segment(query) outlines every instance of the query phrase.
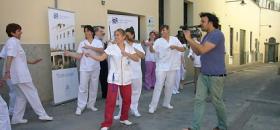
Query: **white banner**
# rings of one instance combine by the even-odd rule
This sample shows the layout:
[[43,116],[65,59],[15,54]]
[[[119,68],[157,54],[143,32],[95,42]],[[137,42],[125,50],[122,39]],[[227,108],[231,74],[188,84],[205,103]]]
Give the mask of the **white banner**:
[[151,17],[148,17],[146,22],[147,26],[147,30],[146,35],[147,33],[147,37],[149,37],[149,34],[151,31],[155,31],[155,21],[154,17],[150,16]]
[[75,18],[74,13],[71,12],[54,9],[49,8],[48,12],[49,26],[50,47],[51,51],[52,73],[53,90],[54,100],[54,104],[58,104],[70,100],[77,98],[79,81],[78,80],[78,75],[76,63],[76,60],[70,57],[63,56],[63,52],[66,50],[71,51],[75,51],[77,46],[75,43]]
[[108,14],[108,39],[114,39],[114,31],[120,28],[121,28],[125,30],[126,28],[133,27],[135,32],[135,39],[138,40],[139,40],[138,35],[138,28],[139,30],[138,23],[138,16],[134,16],[120,15],[112,14]]

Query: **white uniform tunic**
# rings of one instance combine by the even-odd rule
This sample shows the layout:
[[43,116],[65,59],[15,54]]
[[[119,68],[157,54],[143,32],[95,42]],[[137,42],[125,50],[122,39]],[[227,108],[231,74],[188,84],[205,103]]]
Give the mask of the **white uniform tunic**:
[[[12,83],[13,82],[9,79],[10,80],[6,80],[6,83],[9,89],[9,114],[12,115],[14,110],[15,103],[16,97],[16,85]],[[1,51],[0,54],[0,56],[1,58],[6,59],[7,53],[6,55],[7,50],[6,52],[6,46],[4,46]],[[6,66],[6,60],[5,60],[3,66],[3,77],[6,71],[5,66],[6,68],[5,64]]]
[[160,38],[156,40],[153,46],[156,56],[156,79],[155,88],[154,88],[152,100],[149,106],[150,107],[149,111],[152,112],[156,110],[159,100],[160,96],[163,86],[165,86],[165,94],[163,102],[163,106],[171,108],[171,107],[170,103],[172,94],[173,86],[175,85],[176,75],[176,70],[179,70],[181,65],[181,60],[179,55],[179,51],[170,49],[170,46],[173,45],[181,47],[183,46],[179,40],[176,37],[170,36],[168,41],[163,38]]
[[170,48],[171,45],[175,45],[180,47],[184,47],[183,46],[180,41],[176,37],[170,36],[169,41],[165,40],[164,38],[160,38],[156,40],[153,46],[154,50],[155,50],[156,58],[156,71],[165,71],[176,70],[180,69],[180,53],[178,53],[178,51],[174,49],[173,50],[171,49]]
[[[132,74],[132,79],[137,79],[141,78],[142,80],[142,75],[141,64],[141,60],[137,61],[137,62],[132,60],[131,63],[133,75]],[[141,44],[137,43],[133,43],[132,46],[132,47],[145,54],[145,52],[142,47]]]
[[[155,53],[153,53],[150,51],[150,47],[148,45],[146,49],[145,61],[150,61],[155,62]],[[147,39],[146,42],[149,42]]]
[[12,123],[23,119],[24,114],[27,100],[35,112],[39,117],[42,116],[48,116],[45,111],[41,103],[37,90],[32,81],[32,80],[27,64],[26,56],[24,51],[22,47],[21,46],[20,40],[14,37],[10,37],[5,44],[7,57],[8,56],[12,56],[13,58],[10,71],[11,79],[12,83],[16,84],[17,97],[16,98],[13,116],[12,119]]
[[[110,60],[109,65],[110,66],[107,80],[108,82],[109,83],[119,85],[127,85],[131,84],[131,75],[132,77],[131,70],[131,64],[132,60],[127,57],[123,56],[121,53],[121,51],[117,44],[113,44],[109,46],[105,50],[105,52]],[[125,44],[125,51],[128,53],[132,54],[136,53],[133,47],[132,47],[126,43]]]
[[[100,62],[93,59],[89,57],[86,57],[84,54],[81,59],[80,67],[80,71],[92,71],[97,69],[100,70]],[[77,52],[80,53],[88,53],[86,52],[94,53],[96,55],[100,55],[100,54],[94,51],[92,51],[89,49],[82,48],[87,45],[87,46],[91,46],[97,48],[103,48],[103,45],[101,41],[95,38],[96,39],[93,39],[92,43],[88,43],[90,42],[88,40],[84,40],[81,42],[80,42]]]
[[14,57],[11,66],[10,74],[11,76],[11,80],[13,84],[21,83],[25,83],[32,82],[32,80],[27,64],[26,56],[24,51],[20,43],[20,42],[21,41],[16,38],[12,37],[8,39],[5,45],[5,50],[6,50],[5,54],[8,56],[10,56]]
[[92,50],[83,48],[85,46],[91,46],[97,48],[103,48],[103,46],[102,42],[98,39],[95,38],[90,44],[88,40],[82,40],[84,41],[80,42],[77,52],[80,53],[82,53],[83,55],[82,56],[80,62],[80,82],[78,96],[78,100],[77,104],[79,109],[83,110],[86,106],[89,108],[94,108],[97,96],[99,79],[100,69],[100,62],[93,59],[85,56],[84,53],[85,53],[89,52],[94,54],[95,55],[101,55],[97,52],[93,51]]
[[[138,104],[141,93],[142,87],[142,75],[141,64],[141,60],[137,61],[137,62],[132,60],[131,63],[132,77],[131,75],[132,83],[132,90],[131,105],[131,109],[135,111],[138,111]],[[137,43],[133,43],[132,46],[132,47],[145,54],[145,52],[142,47],[141,44]],[[119,97],[119,102],[122,102],[121,96],[120,96]],[[121,108],[118,114],[120,117],[121,113]],[[120,104],[120,109],[122,106],[122,104]],[[119,96],[120,94],[119,92]]]
[[2,98],[0,94],[0,130],[11,130],[11,128],[9,116],[8,108],[6,103]]

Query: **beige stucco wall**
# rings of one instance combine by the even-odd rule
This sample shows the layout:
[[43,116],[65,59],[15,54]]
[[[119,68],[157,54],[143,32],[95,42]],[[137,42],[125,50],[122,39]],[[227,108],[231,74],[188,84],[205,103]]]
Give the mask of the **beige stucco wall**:
[[[39,57],[43,59],[43,61],[37,65],[33,65],[29,67],[33,78],[34,83],[37,87],[41,98],[44,101],[50,101],[52,98],[52,90],[51,67],[50,55],[49,40],[48,17],[48,6],[53,8],[55,3],[54,0],[1,0],[0,9],[0,43],[3,44],[8,38],[5,32],[6,24],[13,22],[20,24],[23,28],[22,42],[28,58],[34,58]],[[75,21],[76,25],[75,29],[76,31],[75,35],[77,43],[84,38],[83,30],[80,26],[85,24],[96,25],[102,25],[107,27],[107,15],[108,11],[112,11],[131,14],[136,15],[140,17],[140,36],[141,40],[146,39],[147,37],[146,26],[147,17],[153,16],[155,20],[155,28],[158,29],[158,0],[106,0],[106,4],[102,5],[100,0],[57,0],[59,9],[75,12]],[[1,63],[0,67],[3,65]]]
[[[142,25],[146,25],[146,17],[151,16],[155,17],[155,27],[158,28],[158,1],[154,0],[115,0],[106,1],[106,5],[101,5],[101,0],[85,0],[81,1],[73,0],[58,0],[58,8],[75,12],[75,16],[76,28],[77,31],[76,36],[77,42],[83,38],[83,33],[80,25],[88,24],[95,25],[100,25],[107,26],[107,10],[133,14],[141,16]],[[54,7],[54,0],[35,1],[33,0],[1,0],[0,9],[1,22],[0,23],[0,28],[3,29],[0,33],[0,42],[3,43],[7,38],[5,31],[5,27],[8,23],[13,22],[19,23],[23,28],[24,33],[22,39],[23,43],[34,44],[48,44],[49,40],[48,33],[48,22],[47,11],[48,7]],[[142,39],[146,38],[146,27],[142,26],[140,34]]]
[[[262,9],[261,12],[261,25],[264,25],[260,27],[261,31],[261,35],[260,33],[261,41],[261,45],[264,46],[264,43],[267,42],[270,37],[274,37],[276,40],[276,42],[280,43],[280,12],[268,10],[266,9]],[[279,60],[280,54],[280,48],[279,46],[278,56],[278,60]],[[265,51],[265,47],[262,47],[262,51]],[[271,28],[270,28],[266,25],[271,25]]]
[[169,25],[170,29],[170,34],[174,36],[177,34],[177,30],[178,31],[180,26],[183,25],[184,21],[183,17],[184,15],[184,11],[183,13],[184,7],[184,3],[183,5],[184,0],[164,0],[164,24]]
[[45,0],[41,1],[33,0],[1,0],[0,9],[0,17],[1,15],[0,24],[0,43],[3,43],[7,38],[7,36],[5,30],[7,24],[13,22],[19,23],[23,27],[23,31],[22,40],[24,43],[33,44],[47,44],[49,40],[48,41],[49,36],[48,27],[48,16],[47,11],[48,7],[50,7],[54,5],[54,1],[52,0]]

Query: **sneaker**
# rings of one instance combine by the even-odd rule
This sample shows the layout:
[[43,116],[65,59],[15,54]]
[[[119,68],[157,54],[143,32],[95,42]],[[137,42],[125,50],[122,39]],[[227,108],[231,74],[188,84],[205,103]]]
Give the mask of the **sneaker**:
[[89,109],[93,111],[98,111],[98,108],[94,107],[86,107]]
[[121,121],[119,122],[125,125],[129,125],[128,126],[132,124],[133,123],[127,120],[123,120],[125,121]]
[[120,119],[120,115],[118,115],[114,116],[115,121],[116,120],[119,120]]
[[77,108],[75,114],[79,116],[81,115],[82,111],[80,108]]
[[54,118],[47,115],[44,116],[40,116],[39,119],[43,121],[52,121],[53,119]]
[[176,93],[179,94],[180,93],[177,89]]
[[99,130],[108,130],[108,127],[103,127]]
[[17,124],[24,124],[28,122],[28,120],[26,119],[22,119],[18,120],[11,120],[11,124],[14,124],[12,125]]
[[141,115],[138,110],[131,110],[132,114],[137,117],[140,117]]
[[149,113],[153,114],[155,111],[156,110],[152,107],[149,108]]
[[168,109],[173,109],[174,107],[170,105],[164,105],[162,106]]
[[173,95],[177,94],[177,92],[178,91],[174,90],[172,92]]

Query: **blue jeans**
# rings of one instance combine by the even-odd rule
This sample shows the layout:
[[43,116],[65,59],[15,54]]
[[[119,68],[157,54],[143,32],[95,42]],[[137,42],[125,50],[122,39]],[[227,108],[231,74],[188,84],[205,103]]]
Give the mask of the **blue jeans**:
[[226,117],[225,106],[222,97],[223,93],[224,83],[225,77],[212,76],[208,76],[201,74],[200,74],[198,78],[197,84],[196,88],[197,87],[196,93],[194,101],[194,112],[192,126],[193,130],[200,130],[201,126],[201,124],[205,109],[205,100],[207,97],[209,95],[211,99],[212,103],[215,108],[217,116],[218,122],[217,128],[218,127],[222,130],[227,130]]

